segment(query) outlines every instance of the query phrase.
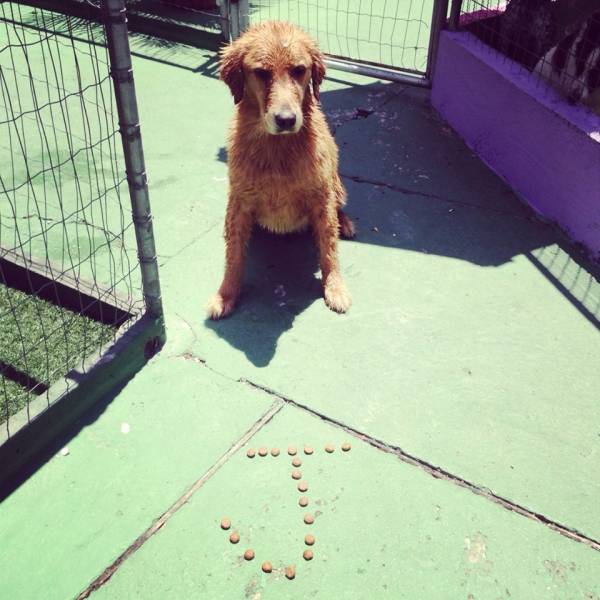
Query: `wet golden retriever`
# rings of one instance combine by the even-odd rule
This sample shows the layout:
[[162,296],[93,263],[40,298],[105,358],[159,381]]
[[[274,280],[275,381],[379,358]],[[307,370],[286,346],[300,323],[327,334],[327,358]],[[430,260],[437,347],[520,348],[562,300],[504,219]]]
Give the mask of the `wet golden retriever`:
[[346,312],[351,304],[351,297],[341,276],[337,248],[338,236],[353,237],[354,224],[342,211],[346,195],[338,173],[338,150],[319,104],[319,87],[325,75],[324,59],[315,42],[296,26],[282,22],[266,22],[252,27],[221,53],[220,76],[230,89],[236,106],[228,147],[230,189],[225,221],[226,262],[224,278],[218,292],[208,303],[208,315],[215,319],[227,316],[234,310],[240,291],[243,275],[245,250],[255,222],[275,234],[297,231],[310,226],[314,232],[318,249],[325,302],[333,311]]

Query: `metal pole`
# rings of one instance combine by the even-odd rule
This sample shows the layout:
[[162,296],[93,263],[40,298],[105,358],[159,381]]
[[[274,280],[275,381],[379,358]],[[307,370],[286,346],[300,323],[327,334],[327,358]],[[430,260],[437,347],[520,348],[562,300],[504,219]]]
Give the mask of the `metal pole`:
[[452,0],[449,21],[449,29],[452,31],[456,31],[459,25],[459,21],[462,5],[462,0]]
[[163,310],[154,237],[140,127],[128,37],[126,13],[124,0],[103,0],[104,18],[110,61],[124,155],[128,185],[142,278],[143,293],[147,313],[154,317],[163,317]]
[[239,24],[240,32],[242,33],[249,28],[250,24],[249,11],[249,0],[238,0],[239,20]]
[[222,37],[226,42],[230,42],[230,13],[229,0],[217,0],[217,5],[220,11],[220,25]]
[[436,61],[440,34],[445,27],[448,10],[448,0],[435,0],[434,3],[432,17],[432,26],[429,43],[427,61],[427,68],[426,72],[428,80],[433,81],[433,73]]
[[430,83],[428,79],[422,75],[404,73],[391,69],[358,63],[348,60],[342,60],[335,58],[325,56],[326,67],[336,70],[363,75],[365,76],[423,87],[429,87]]

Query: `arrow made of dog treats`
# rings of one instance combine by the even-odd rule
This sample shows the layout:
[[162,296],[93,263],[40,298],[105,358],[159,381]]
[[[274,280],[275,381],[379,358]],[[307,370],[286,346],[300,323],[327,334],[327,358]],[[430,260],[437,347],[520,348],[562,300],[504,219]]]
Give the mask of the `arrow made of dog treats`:
[[[299,468],[302,464],[302,460],[298,455],[297,446],[290,445],[287,449],[288,455],[293,457],[291,463],[294,468],[291,474],[293,480],[298,481],[297,488],[298,492],[305,494],[308,490],[308,483],[302,479],[302,474]],[[313,560],[314,554],[311,548],[316,542],[314,535],[307,533],[303,541],[307,547],[303,553],[304,561]],[[266,457],[270,451],[265,447],[260,447],[258,451],[253,448],[249,448],[246,453],[247,458],[253,459],[257,454],[261,457]],[[286,579],[294,579],[296,574],[295,565],[290,565],[285,568]],[[232,523],[228,517],[224,517],[220,522],[221,529],[227,531],[231,529]],[[253,549],[249,548],[243,554],[245,561],[251,561],[256,557]],[[273,569],[272,562],[266,561],[261,564],[262,572],[271,573]],[[303,518],[305,524],[310,525],[314,524],[315,516],[311,513],[306,513]],[[230,543],[237,544],[240,540],[239,532],[234,530],[229,537]],[[305,495],[301,495],[298,501],[298,505],[303,508],[309,505],[309,498]],[[324,448],[327,453],[332,454],[335,450],[335,446],[329,442]],[[309,456],[314,453],[314,449],[307,445],[304,449],[304,455]],[[346,442],[341,445],[342,452],[348,452],[351,448],[350,443]],[[281,454],[279,448],[272,448],[270,453],[273,457],[277,457]]]

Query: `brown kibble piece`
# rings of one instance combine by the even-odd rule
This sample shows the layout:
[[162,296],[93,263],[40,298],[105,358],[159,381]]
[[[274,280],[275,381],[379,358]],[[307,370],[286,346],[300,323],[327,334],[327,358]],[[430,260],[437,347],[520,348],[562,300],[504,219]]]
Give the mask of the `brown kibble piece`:
[[291,445],[289,445],[287,451],[290,456],[292,456],[296,455],[297,451],[297,449],[295,446]]
[[307,561],[308,561],[312,560],[314,555],[312,550],[311,550],[308,549],[303,552],[303,558]]
[[293,479],[297,480],[301,479],[302,475],[300,471],[298,470],[294,470],[291,475]]
[[228,530],[231,526],[231,522],[229,518],[223,518],[221,521],[221,528],[224,530]]
[[300,458],[296,456],[292,461],[292,465],[295,467],[300,467],[302,464],[302,462]]
[[347,442],[344,442],[341,447],[342,451],[347,452],[351,449],[351,444]]
[[310,546],[314,545],[315,541],[315,537],[311,534],[307,534],[305,537],[305,544],[309,546]]
[[248,561],[253,560],[255,556],[255,554],[253,550],[251,549],[247,549],[244,554],[244,559]]
[[274,448],[271,450],[271,454],[274,458],[275,457],[279,456],[280,452],[279,448]]
[[314,523],[315,517],[314,519],[314,515],[307,513],[304,517],[304,523],[309,525]]
[[304,496],[301,496],[298,503],[302,507],[306,507],[309,503],[309,501],[308,497]]
[[310,446],[305,446],[304,449],[304,453],[307,455],[312,455],[314,451],[312,447]]
[[302,492],[306,492],[308,490],[308,486],[307,482],[303,481],[301,481],[298,485],[297,487],[298,491]]
[[256,454],[256,453],[255,449],[251,448],[249,448],[246,454],[248,458],[254,458]]
[[272,571],[272,565],[270,562],[266,561],[265,563],[264,561],[261,567],[263,572],[267,573],[271,573]]
[[265,447],[260,447],[258,451],[259,456],[263,457],[267,456],[268,452],[267,448]]
[[295,566],[291,565],[287,567],[286,566],[285,572],[286,578],[290,579],[291,580],[295,578],[296,570],[295,571]]
[[335,446],[332,444],[330,443],[325,446],[326,453],[333,453],[335,449]]
[[238,532],[236,531],[235,531],[230,535],[229,539],[232,544],[237,544],[240,540],[240,536]]

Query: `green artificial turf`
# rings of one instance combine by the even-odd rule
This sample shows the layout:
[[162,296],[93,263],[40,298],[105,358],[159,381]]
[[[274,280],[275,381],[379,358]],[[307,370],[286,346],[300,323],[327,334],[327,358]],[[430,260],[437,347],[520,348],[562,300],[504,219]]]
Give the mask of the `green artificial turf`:
[[113,328],[36,297],[0,284],[0,364],[5,374],[0,381],[0,423],[27,404],[27,387],[35,386],[38,393],[75,367],[88,355],[110,339],[114,332]]

